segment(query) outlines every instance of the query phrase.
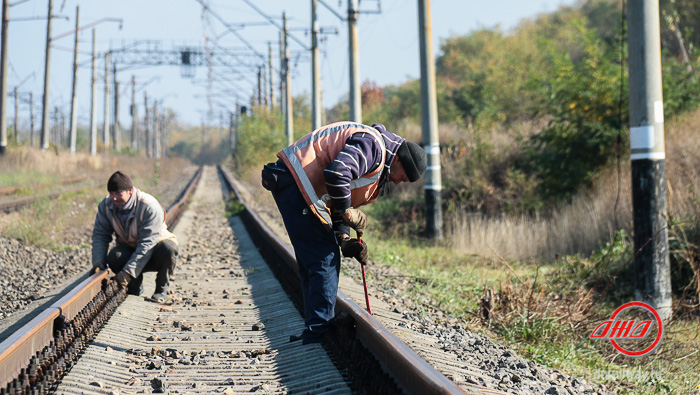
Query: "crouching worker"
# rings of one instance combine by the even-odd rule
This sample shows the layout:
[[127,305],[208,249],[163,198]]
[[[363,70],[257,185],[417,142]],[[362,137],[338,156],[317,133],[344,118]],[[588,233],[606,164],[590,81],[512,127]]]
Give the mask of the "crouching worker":
[[[109,269],[116,273],[114,279],[121,288],[127,287],[127,294],[140,295],[143,291],[143,272],[152,271],[157,272],[155,291],[151,300],[165,302],[171,276],[177,263],[178,251],[175,235],[168,231],[165,221],[165,210],[153,196],[135,188],[129,176],[117,170],[108,180],[107,187],[109,194],[99,204],[92,235],[92,272]],[[116,235],[116,246],[108,252],[113,235]]]
[[[321,342],[333,322],[341,259],[340,252],[347,257],[354,257],[364,265],[368,258],[367,245],[358,239],[364,233],[367,217],[357,207],[373,202],[388,183],[416,182],[426,169],[427,156],[422,147],[386,130],[380,123],[369,126],[352,122],[338,122],[319,128],[278,153],[279,161],[267,164],[262,171],[262,185],[272,192],[294,249],[301,279],[305,316],[305,329],[301,337],[304,344]],[[350,238],[350,227],[356,231],[358,238]]]

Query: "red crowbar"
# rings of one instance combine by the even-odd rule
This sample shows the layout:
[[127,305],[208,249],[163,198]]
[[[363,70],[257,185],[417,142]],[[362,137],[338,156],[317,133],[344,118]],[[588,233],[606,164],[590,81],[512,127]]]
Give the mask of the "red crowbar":
[[[366,279],[365,268],[365,264],[361,262],[362,274],[364,289],[366,305],[366,309],[369,314],[371,315],[372,314],[369,301],[367,285]],[[361,244],[362,241],[360,237],[358,235],[358,240]]]

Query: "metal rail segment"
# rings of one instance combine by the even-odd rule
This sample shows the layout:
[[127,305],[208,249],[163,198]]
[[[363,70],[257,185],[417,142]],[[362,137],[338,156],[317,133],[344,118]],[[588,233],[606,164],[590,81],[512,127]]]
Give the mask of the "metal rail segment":
[[[0,195],[4,195],[13,193],[21,189],[33,189],[43,187],[50,184],[45,183],[40,184],[35,184],[23,186],[16,186],[0,188]],[[88,176],[79,176],[67,178],[60,180],[60,184],[64,184],[75,183],[84,180],[88,178]]]

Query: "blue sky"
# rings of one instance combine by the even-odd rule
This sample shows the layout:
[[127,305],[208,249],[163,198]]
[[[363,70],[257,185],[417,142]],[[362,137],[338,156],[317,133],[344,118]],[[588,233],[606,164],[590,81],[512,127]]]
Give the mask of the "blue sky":
[[[96,26],[99,52],[139,40],[157,40],[165,51],[185,46],[203,46],[205,36],[222,47],[242,49],[247,45],[232,34],[211,14],[204,14],[197,0],[54,0],[54,14],[67,17],[53,19],[53,37],[74,29],[76,5],[80,5],[80,26],[86,25],[103,18],[123,18],[122,30],[115,22],[104,22]],[[360,72],[362,81],[369,80],[381,85],[398,84],[419,76],[417,1],[401,0],[381,0],[381,13],[361,13],[358,23],[360,42]],[[153,98],[164,100],[164,105],[175,110],[182,121],[192,124],[219,124],[218,113],[223,106],[234,108],[235,97],[220,97],[211,105],[217,115],[207,117],[207,67],[197,68],[194,79],[181,78],[181,68],[174,66],[158,66],[117,71],[122,91],[120,116],[123,126],[131,126],[128,106],[131,102],[131,89],[125,89],[133,74],[137,82],[136,102],[139,114],[143,115],[144,90]],[[440,41],[451,36],[466,34],[476,29],[499,26],[505,31],[515,26],[522,18],[533,18],[539,13],[552,11],[563,5],[573,4],[576,0],[433,0],[431,5],[434,51],[438,56]],[[18,90],[22,93],[34,92],[35,128],[39,128],[44,72],[46,20],[16,21],[12,19],[36,16],[46,18],[48,0],[13,0],[18,4],[10,8],[8,90],[25,80]],[[330,107],[348,93],[348,52],[347,25],[319,2],[319,23],[321,27],[337,28],[338,34],[327,35],[321,45],[321,72],[324,107]],[[258,52],[267,56],[269,42],[274,42],[273,51],[277,55],[278,31],[272,24],[258,25],[267,20],[242,0],[203,0],[229,24],[250,24],[235,31]],[[50,106],[60,106],[68,118],[70,107],[72,52],[74,36],[70,36],[54,41],[52,56]],[[255,0],[254,4],[264,13],[280,22],[282,12],[286,11],[292,35],[310,47],[310,37],[304,30],[310,26],[310,0]],[[80,62],[78,92],[79,124],[89,124],[91,28],[79,34]],[[311,90],[311,56],[292,38],[290,44],[294,60],[292,88],[294,96]],[[237,95],[250,98],[257,77],[253,71],[240,69],[239,74],[227,73],[226,78],[239,81]],[[98,126],[103,118],[104,60],[98,60]],[[347,13],[347,0],[323,0],[341,16]],[[20,129],[28,128],[28,104],[20,104]],[[372,0],[360,1],[360,10],[376,12],[379,2]],[[13,98],[8,98],[8,124],[12,124],[14,109]],[[215,86],[211,86],[212,94],[220,90]]]

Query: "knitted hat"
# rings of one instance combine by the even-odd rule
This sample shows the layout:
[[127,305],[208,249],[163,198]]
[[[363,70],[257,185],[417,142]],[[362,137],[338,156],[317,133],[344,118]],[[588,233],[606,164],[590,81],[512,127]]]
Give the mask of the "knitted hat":
[[120,171],[116,171],[115,173],[111,175],[107,183],[107,188],[109,192],[114,192],[130,190],[133,188],[133,183],[129,176],[125,174]]
[[427,166],[427,155],[424,149],[416,143],[404,141],[400,146],[397,152],[397,155],[406,174],[411,182],[417,181],[425,171]]

